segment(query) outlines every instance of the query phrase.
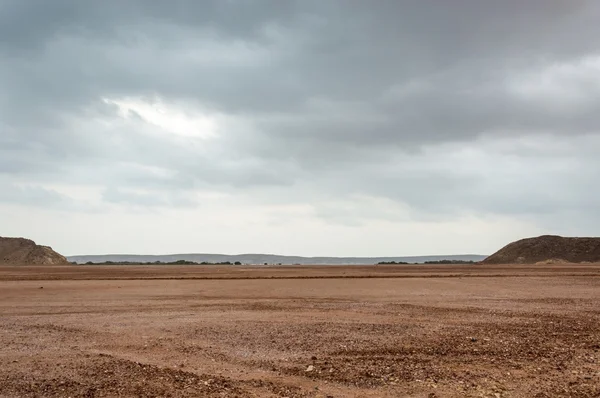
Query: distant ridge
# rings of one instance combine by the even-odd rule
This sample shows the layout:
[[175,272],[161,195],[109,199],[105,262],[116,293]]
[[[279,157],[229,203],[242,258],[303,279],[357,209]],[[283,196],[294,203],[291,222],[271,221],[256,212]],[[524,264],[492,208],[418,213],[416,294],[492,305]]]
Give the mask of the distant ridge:
[[149,255],[128,255],[124,254],[106,255],[84,255],[68,256],[68,261],[84,264],[88,262],[101,263],[109,261],[116,262],[144,263],[159,262],[174,262],[182,260],[200,263],[205,262],[209,263],[238,262],[245,264],[282,264],[289,265],[293,264],[306,265],[342,265],[365,264],[376,264],[380,262],[395,262],[422,263],[429,261],[452,260],[479,262],[486,256],[478,255],[444,255],[422,256],[384,257],[313,257],[289,256],[266,254],[247,254],[233,255],[193,253],[193,254]]
[[524,239],[509,244],[483,261],[484,264],[503,264],[520,263],[525,264],[546,263],[569,262],[575,263],[588,262],[600,262],[600,238],[584,237],[565,237],[548,235]]

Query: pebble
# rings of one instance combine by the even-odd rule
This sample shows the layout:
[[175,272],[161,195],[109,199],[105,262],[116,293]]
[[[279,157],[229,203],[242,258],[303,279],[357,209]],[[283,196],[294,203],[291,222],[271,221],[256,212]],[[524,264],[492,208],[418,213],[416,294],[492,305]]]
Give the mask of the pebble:
[[314,366],[313,365],[309,365],[305,371],[308,372],[312,372],[314,370]]

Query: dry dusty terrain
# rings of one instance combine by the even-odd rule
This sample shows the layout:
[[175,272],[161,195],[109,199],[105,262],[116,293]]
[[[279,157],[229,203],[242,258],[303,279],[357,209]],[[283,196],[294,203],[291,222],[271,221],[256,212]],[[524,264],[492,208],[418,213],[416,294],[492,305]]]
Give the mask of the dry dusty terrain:
[[492,266],[380,266],[358,267],[131,267],[76,266],[44,267],[0,266],[0,397],[66,396],[77,397],[127,396],[226,397],[600,397],[600,265]]

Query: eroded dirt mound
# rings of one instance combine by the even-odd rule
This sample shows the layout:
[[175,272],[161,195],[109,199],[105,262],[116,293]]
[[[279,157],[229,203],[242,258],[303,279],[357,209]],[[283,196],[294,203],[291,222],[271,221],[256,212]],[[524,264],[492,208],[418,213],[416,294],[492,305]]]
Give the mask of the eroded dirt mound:
[[530,264],[552,264],[562,262],[580,263],[587,262],[600,262],[600,238],[577,238],[554,236],[547,235],[534,238],[523,239],[509,244],[483,261],[484,264],[509,264],[513,263]]
[[22,238],[6,238],[0,237],[0,264],[18,264],[41,265],[52,265],[69,264],[68,260],[63,256],[46,246],[37,245],[34,241]]

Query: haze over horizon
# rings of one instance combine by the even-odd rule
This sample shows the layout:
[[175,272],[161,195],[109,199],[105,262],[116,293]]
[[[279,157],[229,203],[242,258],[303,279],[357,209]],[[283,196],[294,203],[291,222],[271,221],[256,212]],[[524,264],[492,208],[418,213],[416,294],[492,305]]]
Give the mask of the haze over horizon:
[[367,2],[351,0],[240,0],[172,1],[0,0],[0,236],[24,236],[64,254],[263,253],[309,256],[379,257],[492,253],[512,240],[539,235],[597,236],[600,223],[600,128],[600,2],[548,0],[488,2],[461,0],[451,2],[386,0]]

